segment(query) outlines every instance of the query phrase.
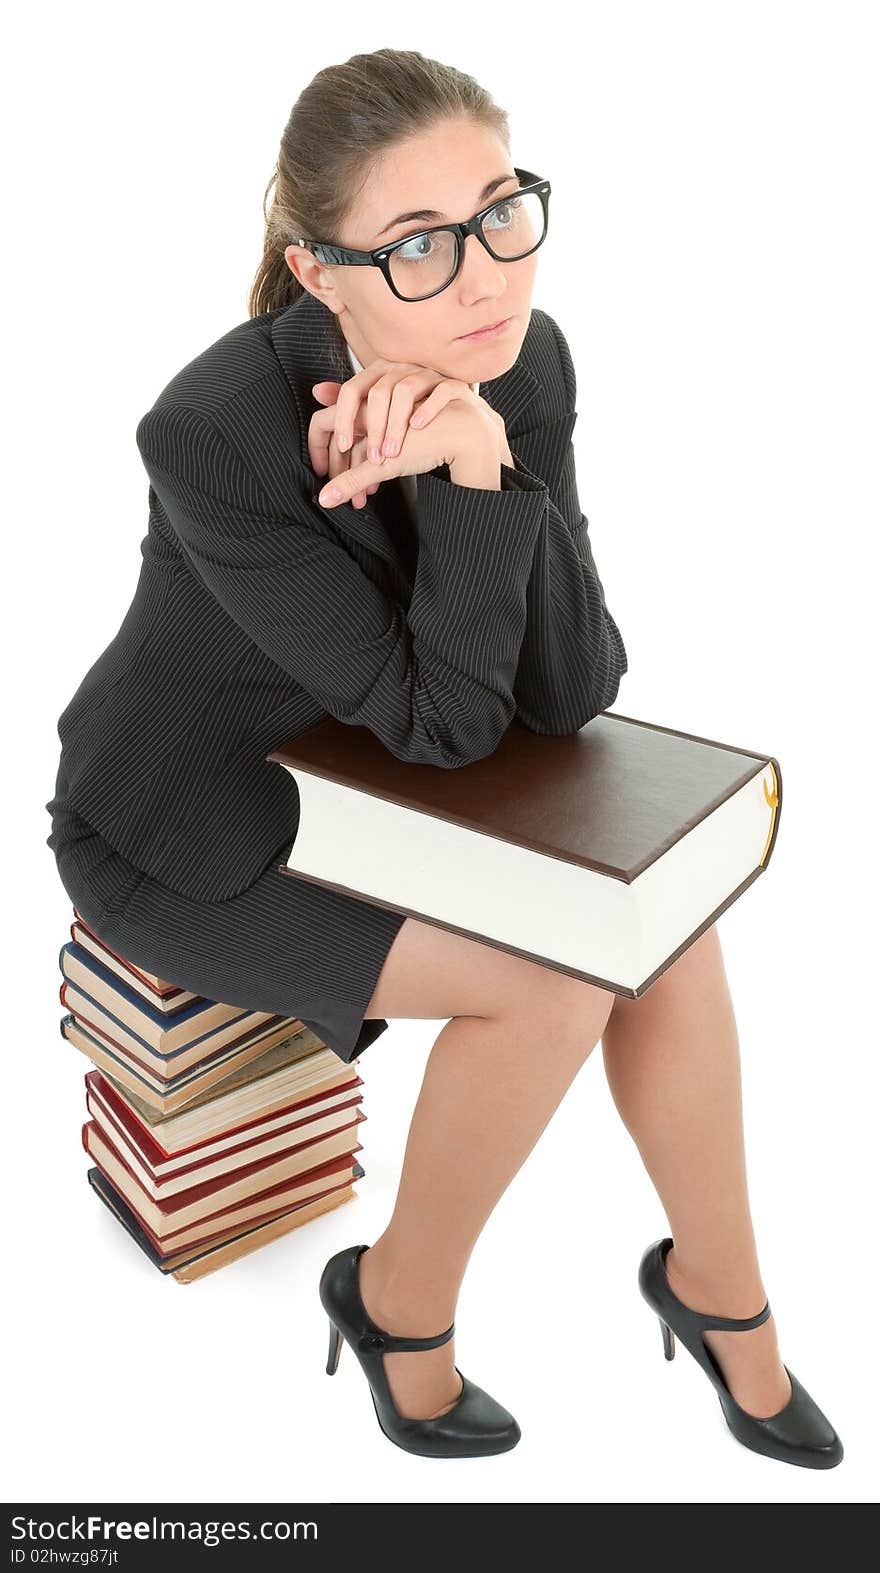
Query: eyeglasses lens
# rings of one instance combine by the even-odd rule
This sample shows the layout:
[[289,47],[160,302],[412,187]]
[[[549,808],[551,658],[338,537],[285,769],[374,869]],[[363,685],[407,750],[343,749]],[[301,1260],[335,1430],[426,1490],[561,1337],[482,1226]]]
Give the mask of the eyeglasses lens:
[[[395,287],[404,298],[414,300],[436,293],[451,281],[455,271],[456,255],[456,236],[454,231],[438,229],[412,238],[392,253],[389,259],[390,271]],[[543,240],[546,228],[542,198],[536,191],[506,198],[492,208],[483,220],[482,232],[494,255],[500,260],[513,261],[533,251]]]

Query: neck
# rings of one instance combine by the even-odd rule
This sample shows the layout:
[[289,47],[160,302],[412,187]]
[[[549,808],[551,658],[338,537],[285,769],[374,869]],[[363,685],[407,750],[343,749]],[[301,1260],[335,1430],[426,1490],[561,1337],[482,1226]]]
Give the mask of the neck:
[[362,337],[356,328],[352,329],[352,325],[343,321],[343,316],[347,317],[351,314],[345,311],[337,320],[340,334],[345,343],[352,351],[362,366],[366,366],[377,358],[376,353]]

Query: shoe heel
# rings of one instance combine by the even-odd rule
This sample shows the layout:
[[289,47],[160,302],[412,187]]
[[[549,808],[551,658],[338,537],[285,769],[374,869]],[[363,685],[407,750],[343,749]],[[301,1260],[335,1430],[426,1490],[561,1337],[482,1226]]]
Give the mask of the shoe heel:
[[762,1326],[771,1316],[769,1301],[754,1316],[734,1317],[702,1311],[688,1306],[672,1291],[665,1263],[674,1241],[670,1236],[655,1241],[643,1252],[638,1271],[639,1291],[660,1322],[666,1360],[673,1359],[677,1339],[693,1357],[716,1389],[728,1428],[739,1442],[753,1451],[787,1463],[812,1468],[832,1468],[844,1457],[843,1443],[830,1421],[786,1365],[791,1391],[788,1401],[777,1413],[767,1417],[750,1415],[735,1399],[703,1334],[710,1330],[745,1331]]
[[462,1386],[457,1401],[440,1415],[422,1420],[401,1415],[394,1402],[385,1370],[385,1354],[434,1349],[448,1343],[455,1333],[455,1322],[441,1332],[427,1336],[395,1334],[382,1329],[372,1319],[364,1306],[359,1284],[359,1260],[368,1247],[362,1243],[341,1249],[327,1261],[319,1281],[319,1298],[329,1322],[329,1348],[326,1369],[331,1376],[336,1371],[343,1341],[350,1344],[367,1380],[379,1428],[391,1442],[412,1453],[430,1457],[474,1457],[505,1452],[517,1444],[521,1431],[512,1413],[454,1367]]
[[335,1374],[338,1366],[343,1338],[342,1332],[336,1326],[331,1319],[329,1323],[329,1346],[326,1370],[327,1374]]

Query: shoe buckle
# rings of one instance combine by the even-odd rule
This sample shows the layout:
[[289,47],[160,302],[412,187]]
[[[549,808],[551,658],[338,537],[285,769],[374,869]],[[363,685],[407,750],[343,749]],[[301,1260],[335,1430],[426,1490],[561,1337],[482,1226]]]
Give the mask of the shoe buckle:
[[385,1338],[380,1334],[365,1333],[359,1338],[358,1347],[363,1351],[376,1351],[384,1349],[386,1346]]

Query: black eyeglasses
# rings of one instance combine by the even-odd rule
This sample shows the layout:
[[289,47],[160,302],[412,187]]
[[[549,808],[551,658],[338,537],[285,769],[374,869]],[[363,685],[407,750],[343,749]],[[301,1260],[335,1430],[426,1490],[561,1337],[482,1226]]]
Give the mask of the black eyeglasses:
[[496,261],[511,262],[531,255],[544,241],[548,228],[550,183],[526,170],[513,166],[521,187],[475,214],[469,221],[432,227],[407,236],[389,246],[363,252],[326,242],[302,240],[296,242],[314,253],[318,260],[330,264],[379,266],[392,292],[400,299],[411,302],[431,298],[451,284],[462,266],[465,239],[473,233]]

